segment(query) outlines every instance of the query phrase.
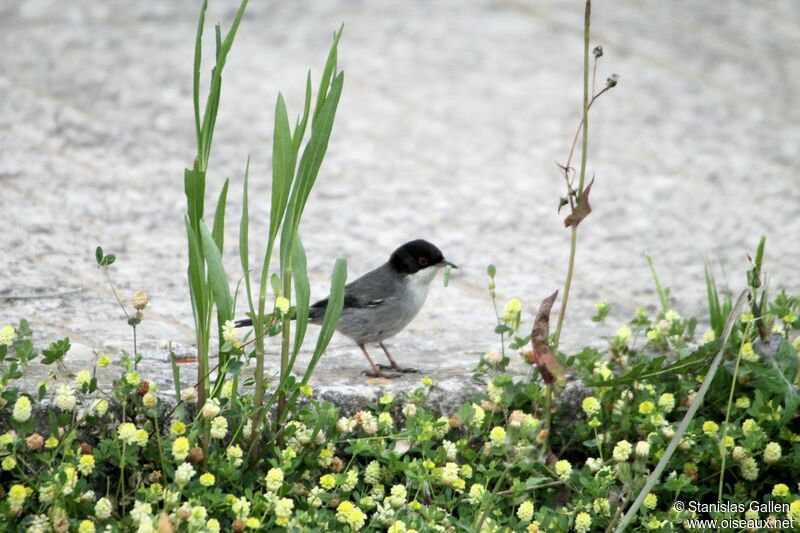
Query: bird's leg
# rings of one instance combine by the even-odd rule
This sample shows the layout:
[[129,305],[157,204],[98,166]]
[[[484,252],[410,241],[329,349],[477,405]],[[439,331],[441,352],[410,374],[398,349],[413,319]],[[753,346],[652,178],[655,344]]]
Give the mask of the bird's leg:
[[390,368],[402,373],[418,373],[419,370],[412,368],[403,368],[398,365],[393,358],[390,353],[386,346],[381,341],[379,344],[382,349],[390,362]]
[[389,377],[395,377],[397,376],[386,375],[382,374],[379,368],[373,361],[366,349],[364,344],[358,344],[359,347],[367,359],[370,364],[372,368],[372,373],[367,372],[367,375],[371,375],[371,376],[380,378]]

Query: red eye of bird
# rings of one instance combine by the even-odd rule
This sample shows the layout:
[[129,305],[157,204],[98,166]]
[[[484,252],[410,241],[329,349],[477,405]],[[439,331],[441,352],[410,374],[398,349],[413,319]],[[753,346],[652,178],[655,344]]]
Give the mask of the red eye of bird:
[[418,264],[422,267],[426,267],[428,264],[428,259],[425,257],[419,257],[418,260]]

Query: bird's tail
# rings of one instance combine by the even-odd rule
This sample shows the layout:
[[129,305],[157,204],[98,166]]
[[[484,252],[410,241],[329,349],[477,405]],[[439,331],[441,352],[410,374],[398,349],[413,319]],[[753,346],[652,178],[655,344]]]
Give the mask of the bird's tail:
[[[309,322],[313,324],[321,323],[325,313],[325,307],[311,307],[308,312],[309,318]],[[235,320],[235,328],[249,327],[253,326],[253,320],[249,317],[244,319]],[[273,316],[271,315],[265,315],[265,319],[270,320]],[[292,315],[291,320],[296,319]]]

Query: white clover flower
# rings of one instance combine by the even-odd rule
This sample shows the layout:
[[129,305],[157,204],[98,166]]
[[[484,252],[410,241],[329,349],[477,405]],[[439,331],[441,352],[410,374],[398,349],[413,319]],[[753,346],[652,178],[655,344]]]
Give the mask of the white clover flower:
[[216,398],[211,398],[206,401],[201,410],[203,418],[210,420],[219,415],[221,409],[219,400]]
[[89,413],[101,417],[105,415],[108,409],[109,405],[107,400],[103,399],[93,399],[89,409]]
[[14,405],[12,416],[15,421],[22,423],[26,422],[30,419],[32,410],[32,405],[28,396],[22,395],[17,398],[17,399]]
[[78,467],[78,471],[82,474],[86,476],[90,475],[94,469],[95,465],[95,459],[93,455],[89,454],[82,454],[79,460]]
[[448,440],[444,440],[442,443],[442,447],[444,448],[446,456],[449,461],[455,461],[457,456],[457,449],[456,444]]
[[251,506],[250,502],[245,497],[241,497],[237,499],[234,499],[231,503],[231,509],[237,518],[238,519],[244,520],[248,518],[250,512]]
[[190,447],[189,440],[184,436],[179,436],[174,441],[171,448],[172,454],[176,461],[180,463],[183,462],[188,455]]
[[378,430],[378,423],[375,417],[368,411],[359,411],[354,417],[358,424],[366,434],[370,435],[374,435]]
[[223,439],[227,433],[228,429],[228,422],[224,417],[220,416],[216,416],[211,422],[210,436],[215,439]]
[[335,427],[337,432],[342,433],[347,433],[351,431],[354,426],[354,422],[346,417],[342,417],[338,419]]
[[754,481],[757,479],[759,471],[758,466],[755,460],[751,457],[746,457],[740,461],[740,473],[744,479],[750,481]]
[[94,507],[95,517],[102,521],[107,519],[111,516],[112,510],[112,505],[109,499],[105,497],[99,499],[96,503]]
[[124,422],[119,425],[117,429],[117,433],[120,440],[127,444],[131,445],[137,443],[137,430],[136,426],[132,423],[128,422]]
[[495,426],[490,432],[490,439],[492,447],[497,447],[501,446],[505,444],[506,436],[506,432],[504,428],[499,426]]
[[374,485],[379,484],[382,476],[382,470],[381,466],[379,462],[373,459],[366,467],[364,473],[364,482],[370,485]]
[[494,366],[499,365],[502,361],[502,355],[495,350],[491,350],[484,355],[484,359],[489,365]]
[[596,473],[602,468],[603,464],[602,460],[598,458],[588,458],[585,463],[591,472]]
[[84,385],[88,385],[91,381],[92,377],[92,373],[86,369],[82,369],[76,374],[75,379],[76,385],[79,387],[83,387]]
[[239,338],[236,326],[234,321],[229,320],[224,323],[222,328],[223,340],[231,345],[235,348],[241,348],[242,344]]
[[556,462],[554,469],[560,480],[565,481],[569,479],[572,472],[572,466],[570,462],[566,460],[560,460]]
[[64,467],[64,472],[66,475],[66,480],[62,487],[62,494],[69,495],[73,493],[78,481],[78,476],[77,472],[75,468],[70,466]]
[[266,483],[267,489],[273,492],[277,492],[282,487],[284,479],[284,475],[283,471],[279,468],[271,468],[268,472],[266,476]]
[[184,403],[191,404],[196,403],[198,396],[197,389],[194,387],[188,387],[181,390],[181,399]]
[[576,515],[574,523],[574,531],[577,533],[586,533],[590,530],[592,522],[591,515],[585,512],[581,512]]
[[473,402],[472,406],[474,410],[474,415],[472,420],[470,424],[473,428],[479,428],[482,424],[484,420],[485,416],[485,412],[482,407],[474,403]]
[[227,459],[233,463],[235,467],[241,466],[243,462],[243,451],[239,445],[232,445],[226,449],[226,455]]
[[276,298],[275,307],[281,315],[286,315],[290,308],[290,301],[286,297],[280,296]]
[[417,408],[416,404],[408,402],[410,403],[406,403],[402,410],[403,416],[407,419],[415,417],[417,413]]
[[407,496],[407,492],[405,486],[400,484],[397,484],[392,487],[389,498],[387,498],[389,503],[393,508],[398,509],[403,506],[406,502]]
[[627,344],[632,334],[631,328],[627,325],[622,325],[617,331],[613,337],[622,344]]
[[284,527],[289,524],[289,518],[291,517],[294,504],[293,500],[286,498],[280,498],[275,503],[273,512],[276,514],[276,525]]
[[646,441],[638,441],[635,448],[635,453],[638,457],[643,458],[647,458],[650,452],[650,444]]
[[133,508],[130,512],[129,516],[132,518],[135,523],[139,524],[143,522],[152,520],[152,508],[151,504],[146,502],[136,501]]
[[394,427],[394,423],[391,414],[387,412],[381,412],[378,417],[378,423],[380,427],[386,430],[392,429]]
[[582,408],[588,417],[592,417],[599,413],[601,408],[601,404],[597,398],[593,396],[587,396],[582,402]]
[[157,398],[152,392],[147,392],[142,398],[142,402],[145,407],[152,408],[156,406],[157,402]]
[[534,508],[532,503],[530,500],[526,500],[518,507],[517,514],[518,518],[524,522],[529,523],[533,518]]
[[441,479],[444,484],[452,486],[459,480],[458,473],[459,475],[459,466],[454,462],[448,462],[442,470]]
[[194,468],[191,464],[187,463],[183,463],[176,469],[175,476],[175,481],[179,486],[183,486],[189,483],[196,472]]
[[707,344],[716,340],[716,334],[715,330],[711,329],[707,329],[704,333],[702,337],[701,344]]
[[771,442],[766,445],[763,454],[763,459],[765,464],[769,465],[777,463],[780,459],[782,454],[781,446],[776,442]]
[[619,463],[627,461],[631,453],[632,449],[632,445],[626,440],[622,440],[617,443],[612,453],[614,460]]
[[71,386],[67,384],[61,384],[56,388],[55,403],[62,411],[70,411],[74,409],[77,403],[77,399]]
[[468,500],[471,504],[475,505],[479,505],[481,501],[483,495],[485,491],[485,487],[483,485],[475,483],[470,487]]
[[205,524],[207,517],[207,509],[203,506],[194,506],[191,510],[189,521],[190,526],[197,528],[202,526]]
[[314,508],[317,508],[321,507],[322,503],[320,496],[324,491],[317,486],[316,486],[311,489],[308,495],[307,499],[308,505]]

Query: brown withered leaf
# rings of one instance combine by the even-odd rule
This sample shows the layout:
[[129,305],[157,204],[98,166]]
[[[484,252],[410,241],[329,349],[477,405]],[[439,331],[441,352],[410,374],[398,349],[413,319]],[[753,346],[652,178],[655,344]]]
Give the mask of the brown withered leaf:
[[540,305],[533,326],[531,333],[531,338],[532,350],[530,363],[535,364],[539,371],[545,384],[550,385],[556,382],[561,383],[565,381],[564,373],[560,366],[553,355],[549,345],[549,321],[552,306],[558,294],[558,289],[555,292],[543,300]]
[[594,176],[589,183],[584,189],[579,198],[573,210],[564,220],[565,227],[573,226],[577,227],[579,223],[591,213],[591,206],[589,202],[589,197],[592,186],[594,182]]

